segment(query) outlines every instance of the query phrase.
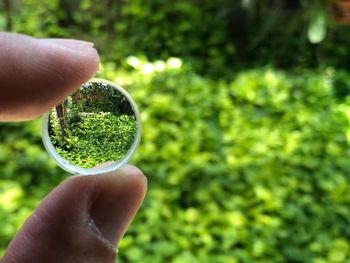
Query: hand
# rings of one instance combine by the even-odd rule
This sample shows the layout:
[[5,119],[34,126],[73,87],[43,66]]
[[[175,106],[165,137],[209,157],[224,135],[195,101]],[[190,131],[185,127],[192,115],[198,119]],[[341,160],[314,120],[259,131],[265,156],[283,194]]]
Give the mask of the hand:
[[[116,256],[115,247],[125,232],[128,225],[140,206],[145,194],[147,186],[147,181],[144,175],[135,167],[128,165],[117,172],[94,176],[78,176],[72,177],[63,182],[44,199],[14,238],[7,249],[1,263],[44,263],[114,262]],[[84,82],[91,78],[98,69],[99,58],[97,52],[89,42],[75,40],[37,39],[23,35],[0,32],[0,121],[20,121],[34,118],[46,112],[65,98]]]

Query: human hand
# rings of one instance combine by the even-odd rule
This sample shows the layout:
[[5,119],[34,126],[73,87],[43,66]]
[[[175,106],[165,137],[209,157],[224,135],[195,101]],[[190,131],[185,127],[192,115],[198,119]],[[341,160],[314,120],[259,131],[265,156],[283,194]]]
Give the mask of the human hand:
[[[100,262],[105,263],[114,262],[116,256],[115,247],[125,232],[127,227],[139,208],[146,193],[147,181],[141,171],[130,165],[128,165],[114,173],[92,176],[75,176],[64,181],[49,194],[39,205],[10,243],[0,263],[39,263],[43,262],[58,263]],[[20,121],[32,119],[48,111],[94,75],[98,69],[99,57],[91,43],[72,40],[37,39],[23,35],[0,32],[0,121]]]

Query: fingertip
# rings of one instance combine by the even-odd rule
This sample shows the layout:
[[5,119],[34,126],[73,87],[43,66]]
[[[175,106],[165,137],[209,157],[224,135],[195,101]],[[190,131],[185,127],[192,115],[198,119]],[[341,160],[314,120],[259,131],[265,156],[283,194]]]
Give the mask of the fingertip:
[[138,167],[128,164],[122,167],[117,171],[105,174],[97,175],[93,176],[102,184],[113,187],[117,186],[121,181],[126,182],[131,186],[132,190],[131,190],[138,199],[143,200],[147,191],[148,183],[147,177],[144,174]]
[[45,71],[45,67],[55,73],[55,71],[59,71],[61,75],[61,80],[64,81],[69,78],[69,81],[77,80],[80,84],[95,75],[99,68],[99,56],[97,50],[93,47],[93,43],[84,41],[59,39],[38,39],[39,47],[42,50],[43,56],[53,63],[48,67],[48,65],[37,63],[37,66],[44,67],[41,69]]
[[37,117],[46,112],[59,103],[82,84],[95,75],[99,68],[99,56],[97,50],[89,43],[76,40],[58,40],[38,39],[20,34],[4,33],[0,33],[0,76],[2,80],[0,87],[0,120],[5,121],[17,121],[31,119]]

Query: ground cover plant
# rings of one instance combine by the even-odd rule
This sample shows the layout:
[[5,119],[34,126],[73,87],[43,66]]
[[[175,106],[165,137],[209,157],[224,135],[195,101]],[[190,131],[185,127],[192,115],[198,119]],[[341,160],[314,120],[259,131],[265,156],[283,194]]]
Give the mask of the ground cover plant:
[[[309,42],[308,32],[317,29],[320,7],[328,1],[304,0],[233,1],[141,0],[119,1],[65,0],[16,0],[8,13],[0,1],[0,29],[26,33],[40,37],[73,37],[94,42],[101,56],[101,69],[98,77],[114,81],[127,89],[139,106],[143,123],[141,143],[131,161],[148,176],[149,188],[145,202],[119,246],[118,262],[173,263],[350,263],[350,121],[349,29],[322,17],[321,22],[323,40],[316,44]],[[43,148],[40,133],[40,118],[28,123],[0,123],[0,251],[4,250],[10,239],[42,198],[67,176],[49,157]],[[11,23],[6,23],[9,12],[13,14]]]
[[49,136],[53,145],[59,155],[73,164],[83,168],[90,168],[111,161],[116,161],[122,159],[130,149],[135,137],[137,129],[137,123],[135,114],[127,98],[120,92],[111,86],[97,83],[90,83],[84,85],[77,91],[66,99],[63,103],[57,106],[50,112],[49,119]]
[[[128,89],[139,105],[143,121],[143,139],[131,162],[141,167],[149,179],[149,191],[145,202],[129,231],[119,246],[119,262],[319,262],[347,262],[350,258],[348,224],[350,199],[349,193],[350,155],[348,134],[350,130],[348,112],[350,107],[348,98],[339,100],[334,91],[347,83],[350,78],[345,72],[338,72],[330,69],[324,72],[301,71],[293,73],[267,68],[239,72],[232,82],[216,82],[199,76],[178,59],[171,59],[152,63],[132,56],[127,61],[130,68],[115,71],[114,64],[103,65],[100,77],[113,79]],[[2,169],[0,209],[2,215],[0,232],[3,249],[17,228],[41,198],[62,179],[63,172],[52,162],[43,149],[40,137],[40,120],[18,124],[2,124],[0,134],[3,139],[0,149],[0,162]]]

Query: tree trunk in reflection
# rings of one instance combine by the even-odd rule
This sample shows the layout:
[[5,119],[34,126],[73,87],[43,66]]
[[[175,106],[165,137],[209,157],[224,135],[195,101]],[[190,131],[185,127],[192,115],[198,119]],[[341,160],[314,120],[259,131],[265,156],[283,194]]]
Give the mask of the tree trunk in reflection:
[[12,30],[12,17],[11,8],[11,4],[10,0],[4,0],[4,3],[6,11],[6,31],[7,31],[11,32]]
[[68,127],[66,118],[65,113],[64,105],[62,104],[58,104],[60,105],[56,106],[56,111],[59,121],[60,127],[62,134],[62,140],[65,141],[68,137]]

